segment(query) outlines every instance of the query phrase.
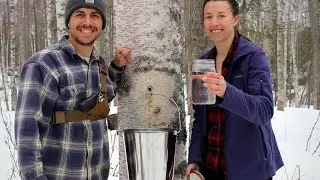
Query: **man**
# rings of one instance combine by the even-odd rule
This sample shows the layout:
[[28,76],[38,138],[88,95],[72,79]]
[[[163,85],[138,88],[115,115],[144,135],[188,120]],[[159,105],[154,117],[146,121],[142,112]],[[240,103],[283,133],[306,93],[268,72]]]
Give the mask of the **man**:
[[103,61],[98,55],[93,44],[100,35],[106,24],[104,0],[69,0],[66,7],[65,16],[65,23],[69,30],[69,34],[61,39],[58,44],[38,52],[25,62],[22,69],[20,80],[17,107],[15,118],[15,136],[18,149],[18,161],[21,178],[29,180],[49,180],[53,179],[68,180],[97,180],[108,179],[109,169],[109,157],[107,127],[105,118],[108,114],[108,103],[115,97],[113,82],[118,82],[125,67],[129,63],[130,49],[122,47],[116,49],[115,60],[110,63],[107,77]]

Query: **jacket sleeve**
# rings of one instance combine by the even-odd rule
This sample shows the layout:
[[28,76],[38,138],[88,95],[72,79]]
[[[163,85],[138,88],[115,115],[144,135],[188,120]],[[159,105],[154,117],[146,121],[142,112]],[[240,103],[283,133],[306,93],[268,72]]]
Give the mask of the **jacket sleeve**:
[[202,118],[206,118],[204,117],[200,117],[203,115],[204,107],[205,109],[204,105],[193,105],[194,113],[194,119],[192,129],[191,140],[189,148],[188,163],[189,164],[193,163],[197,163],[200,167],[203,165],[203,136],[204,126],[202,123]]
[[114,68],[110,65],[109,64],[108,70],[107,85],[108,101],[109,102],[111,102],[115,96],[116,92],[117,83],[119,83],[123,74],[123,71],[119,71]]
[[54,107],[58,94],[58,85],[56,79],[44,67],[37,63],[30,63],[23,66],[20,78],[19,84],[18,97],[15,116],[14,126],[16,145],[17,143],[18,159],[18,164],[21,178],[24,180],[47,180],[43,172],[41,157],[41,134],[44,134],[48,129]]
[[226,92],[224,98],[217,104],[232,113],[237,115],[250,122],[254,124],[261,125],[265,124],[270,123],[274,112],[272,91],[271,72],[268,60],[264,52],[257,52],[250,57],[248,64],[248,78],[247,83],[248,85],[247,90],[248,92],[246,93],[238,89],[234,86],[228,83],[227,84]]

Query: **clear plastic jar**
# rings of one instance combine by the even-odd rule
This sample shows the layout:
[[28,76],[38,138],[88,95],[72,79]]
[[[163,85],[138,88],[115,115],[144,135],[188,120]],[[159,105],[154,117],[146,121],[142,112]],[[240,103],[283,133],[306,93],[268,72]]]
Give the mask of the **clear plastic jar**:
[[212,94],[209,93],[207,88],[203,86],[204,82],[202,80],[203,75],[204,75],[208,72],[215,72],[215,61],[212,59],[197,59],[193,61],[192,72],[192,100],[193,104],[206,105],[215,104],[216,100],[216,96]]

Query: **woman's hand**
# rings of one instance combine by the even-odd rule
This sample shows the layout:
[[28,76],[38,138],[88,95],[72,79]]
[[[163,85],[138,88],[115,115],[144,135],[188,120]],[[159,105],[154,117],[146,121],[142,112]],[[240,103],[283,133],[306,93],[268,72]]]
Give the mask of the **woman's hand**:
[[208,72],[202,79],[203,83],[204,81],[204,86],[208,88],[208,92],[222,98],[224,97],[226,89],[226,82],[224,78],[221,74],[213,72]]
[[198,164],[194,163],[192,163],[188,165],[185,172],[187,177],[191,175],[189,174],[193,171],[191,170],[195,170],[199,171],[199,169],[200,169]]

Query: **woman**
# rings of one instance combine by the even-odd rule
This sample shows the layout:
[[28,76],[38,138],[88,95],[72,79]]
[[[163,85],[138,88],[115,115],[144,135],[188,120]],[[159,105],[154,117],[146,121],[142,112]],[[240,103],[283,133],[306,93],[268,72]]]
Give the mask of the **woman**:
[[239,20],[239,4],[234,0],[205,0],[203,7],[203,17],[204,29],[215,45],[212,49],[201,57],[203,59],[215,59],[216,68],[217,72],[209,72],[202,79],[209,92],[217,97],[216,104],[212,105],[194,105],[194,119],[191,142],[189,149],[189,162],[186,171],[187,177],[192,170],[199,170],[207,180],[271,180],[277,170],[284,165],[281,157],[271,125],[271,121],[273,114],[273,105],[272,88],[270,66],[264,51],[252,43],[238,32],[235,27]]

